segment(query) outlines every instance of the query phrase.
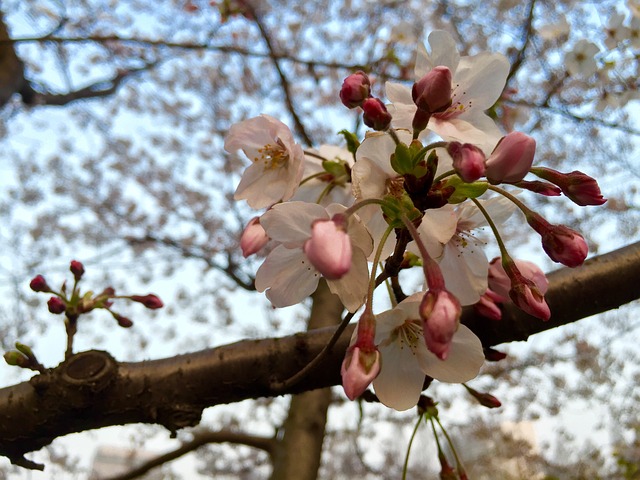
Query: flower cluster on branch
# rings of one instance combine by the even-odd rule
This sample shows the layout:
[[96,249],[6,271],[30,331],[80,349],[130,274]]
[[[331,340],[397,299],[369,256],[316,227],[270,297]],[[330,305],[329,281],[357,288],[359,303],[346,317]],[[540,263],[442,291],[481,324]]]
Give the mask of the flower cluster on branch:
[[[343,386],[349,399],[357,398],[372,384],[381,403],[402,411],[417,404],[427,376],[444,382],[463,383],[475,377],[485,359],[479,339],[459,321],[462,306],[473,305],[479,313],[499,322],[503,302],[510,302],[545,322],[551,314],[544,298],[547,285],[543,272],[534,264],[512,259],[500,235],[500,225],[519,209],[530,226],[540,235],[542,247],[552,260],[572,268],[582,264],[588,253],[587,243],[579,233],[563,225],[553,225],[523,203],[521,190],[549,196],[564,195],[578,205],[601,205],[605,201],[595,180],[581,172],[564,173],[534,165],[536,142],[531,136],[515,131],[503,134],[487,112],[501,96],[509,70],[507,58],[493,52],[461,57],[450,34],[438,30],[429,36],[429,49],[418,47],[413,88],[391,83],[385,86],[390,105],[372,95],[371,78],[361,70],[344,79],[339,99],[348,109],[359,109],[369,130],[363,140],[352,132],[342,131],[347,147],[324,146],[305,152],[285,124],[265,114],[233,125],[224,145],[228,152],[242,150],[251,161],[234,195],[256,209],[268,209],[248,223],[240,243],[245,256],[268,252],[256,275],[256,285],[277,308],[297,304],[314,292],[322,276],[350,313],[362,310],[342,367]],[[489,262],[474,231],[489,225],[502,256]],[[425,281],[421,291],[405,294],[398,276],[401,270],[421,269]],[[374,313],[373,296],[384,294],[376,288],[386,282],[391,309]],[[542,180],[524,180],[530,172]]]

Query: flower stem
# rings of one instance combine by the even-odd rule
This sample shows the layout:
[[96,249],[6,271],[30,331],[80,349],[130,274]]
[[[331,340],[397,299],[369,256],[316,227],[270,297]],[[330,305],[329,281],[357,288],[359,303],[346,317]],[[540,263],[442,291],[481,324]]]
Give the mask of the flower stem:
[[407,473],[408,467],[409,456],[412,446],[412,444],[417,433],[420,424],[425,414],[421,414],[418,419],[414,428],[407,447],[407,450],[403,467],[403,471],[402,480],[406,480]]
[[433,182],[434,185],[441,181],[442,180],[447,177],[452,176],[456,174],[455,169],[454,171],[453,169],[446,172],[445,172],[434,179]]
[[401,219],[415,242],[419,250],[423,260],[423,270],[427,284],[430,289],[444,288],[445,282],[441,271],[436,262],[432,259],[423,243],[419,233],[414,224],[405,215],[401,215]]
[[435,417],[435,421],[437,422],[440,427],[446,439],[448,444],[452,451],[456,462],[456,466],[458,471],[464,471],[464,465],[459,457],[455,447],[451,439],[446,430],[441,423],[438,417]]
[[498,244],[501,254],[502,258],[510,258],[505,245],[497,228],[497,227],[490,216],[487,211],[477,199],[471,199],[479,210],[484,216],[494,235]]

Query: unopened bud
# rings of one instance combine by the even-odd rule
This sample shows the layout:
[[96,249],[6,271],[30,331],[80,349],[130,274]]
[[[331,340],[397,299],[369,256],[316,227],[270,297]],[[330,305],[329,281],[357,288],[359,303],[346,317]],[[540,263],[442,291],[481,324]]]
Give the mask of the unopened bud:
[[588,246],[582,235],[566,226],[562,225],[552,225],[539,215],[532,212],[525,216],[528,223],[536,232],[540,234],[543,248],[549,257],[554,261],[562,264],[568,267],[574,268],[582,265],[588,253]]
[[507,354],[496,350],[490,347],[485,347],[484,350],[485,359],[492,362],[499,361],[505,359],[507,356]]
[[453,337],[458,328],[461,311],[461,307],[459,302],[456,297],[446,290],[430,290],[424,295],[419,308],[419,312],[423,322],[423,332],[426,345],[429,350],[441,360],[445,360],[448,356],[449,351]]
[[357,346],[348,350],[341,368],[342,383],[345,393],[350,400],[353,400],[361,395],[378,375],[380,371],[380,354],[378,350],[364,351]]
[[364,112],[363,119],[364,123],[369,127],[375,130],[380,131],[386,130],[390,124],[392,119],[391,115],[387,110],[383,102],[377,98],[371,97],[365,100],[361,106]]
[[303,250],[309,260],[320,273],[326,278],[330,280],[335,280],[344,276],[351,269],[352,248],[350,239],[346,231],[346,221],[343,215],[338,214],[331,220],[318,220],[313,223],[311,237],[304,243]]
[[565,195],[578,205],[583,206],[595,206],[604,204],[607,200],[603,196],[595,179],[579,171],[575,171],[565,174],[549,168],[543,167],[538,167],[530,170],[536,175],[558,186]]
[[146,308],[151,309],[158,309],[163,307],[163,303],[159,297],[153,294],[149,294],[144,296],[134,295],[127,297],[133,301],[143,304]]
[[85,272],[84,267],[82,263],[76,260],[72,260],[70,263],[70,270],[74,276],[74,278],[76,282],[80,280],[82,276]]
[[460,178],[465,182],[470,183],[474,182],[480,178],[485,174],[485,154],[477,147],[470,144],[461,144],[458,142],[450,142],[447,147],[447,151],[453,160],[453,167]]
[[30,360],[26,356],[21,353],[17,351],[11,351],[6,352],[3,356],[5,360],[8,365],[17,366],[24,368],[28,368],[30,364]]
[[536,143],[532,137],[520,132],[511,132],[500,140],[486,162],[486,175],[489,182],[493,184],[506,183],[513,183],[521,181],[529,171],[533,162],[535,153]]
[[546,182],[538,181],[528,181],[522,180],[513,184],[517,187],[522,188],[544,196],[560,196],[562,192],[561,189],[554,185]]
[[371,96],[371,84],[368,75],[361,71],[357,71],[344,79],[340,93],[340,99],[344,105],[351,109],[362,105],[365,100]]
[[130,328],[133,324],[132,320],[126,317],[120,315],[116,313],[112,312],[112,314],[116,320],[119,326],[123,327],[124,328]]
[[59,314],[63,313],[66,309],[66,304],[63,300],[58,297],[54,296],[49,299],[47,303],[49,311],[54,314]]
[[469,393],[482,405],[488,408],[497,408],[501,406],[501,402],[494,396],[488,393],[479,392],[474,389],[469,387],[465,384],[463,384]]
[[42,275],[37,275],[32,279],[30,283],[30,287],[33,291],[38,292],[49,292],[51,291],[45,279]]
[[412,92],[412,97],[415,104],[421,109],[431,114],[443,111],[451,105],[451,89],[452,75],[450,69],[445,66],[437,66],[430,71],[413,85]]
[[260,223],[259,217],[253,217],[248,223],[241,236],[240,245],[243,255],[245,258],[258,252],[266,245],[269,239],[264,229]]

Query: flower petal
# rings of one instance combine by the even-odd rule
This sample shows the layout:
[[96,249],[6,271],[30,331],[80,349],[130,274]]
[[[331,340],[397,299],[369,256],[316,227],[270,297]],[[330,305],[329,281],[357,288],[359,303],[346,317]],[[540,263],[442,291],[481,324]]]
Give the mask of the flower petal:
[[256,273],[255,284],[257,290],[261,292],[266,290],[266,296],[275,307],[284,307],[299,303],[316,290],[321,274],[313,267],[300,248],[289,249],[280,244],[270,253]]
[[429,351],[427,356],[418,355],[418,359],[423,372],[428,375],[442,382],[451,383],[460,383],[468,381],[474,378],[478,375],[480,369],[484,362],[484,356],[482,346],[480,341],[476,335],[464,325],[460,325],[458,330],[454,336],[448,356],[444,362],[440,360]]

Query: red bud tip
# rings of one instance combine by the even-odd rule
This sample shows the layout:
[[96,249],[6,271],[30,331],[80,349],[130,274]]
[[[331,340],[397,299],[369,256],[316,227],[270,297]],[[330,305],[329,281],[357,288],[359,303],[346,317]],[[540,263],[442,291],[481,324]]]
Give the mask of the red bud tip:
[[153,294],[149,294],[144,296],[135,295],[128,297],[133,301],[143,304],[146,308],[153,309],[158,309],[163,307],[163,303],[159,297]]
[[59,314],[63,313],[66,309],[66,305],[64,301],[58,297],[53,296],[49,299],[47,303],[49,311],[53,314]]
[[76,260],[72,260],[70,263],[70,270],[74,276],[75,280],[79,281],[82,276],[85,272],[84,267],[82,263]]
[[50,291],[50,288],[47,283],[45,279],[42,275],[38,275],[32,279],[30,283],[30,287],[33,291],[38,292],[46,292]]

